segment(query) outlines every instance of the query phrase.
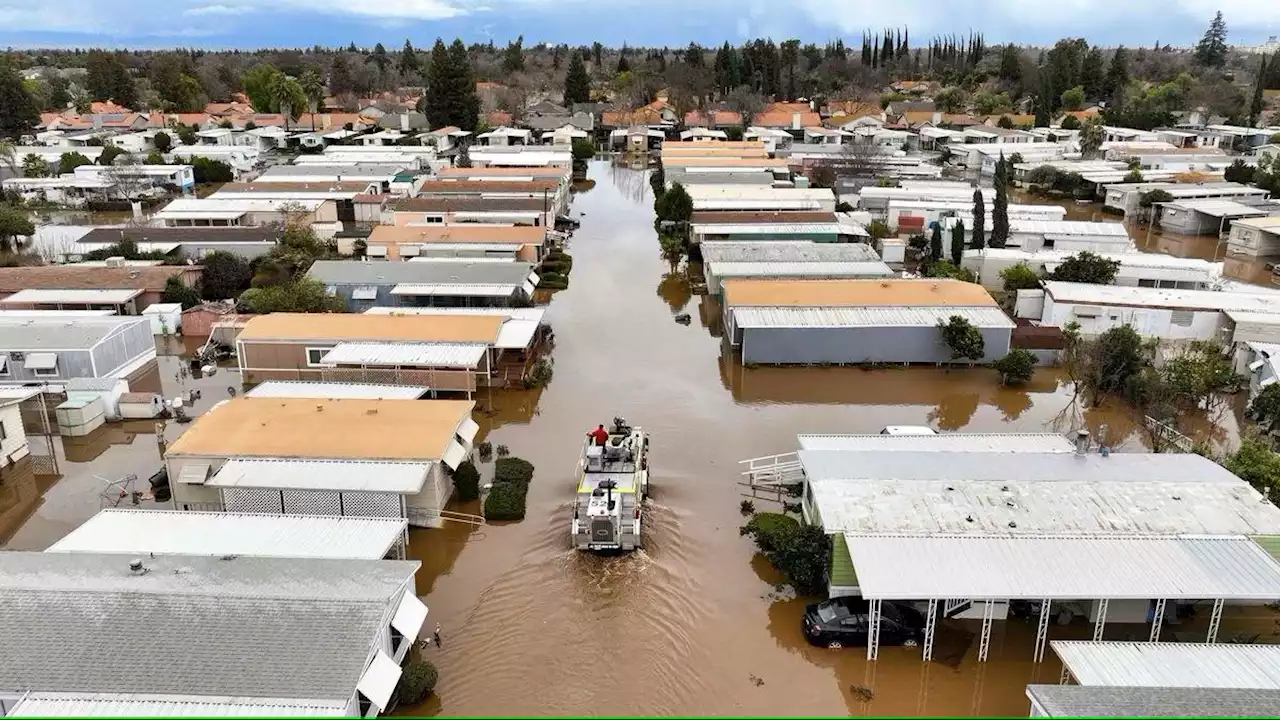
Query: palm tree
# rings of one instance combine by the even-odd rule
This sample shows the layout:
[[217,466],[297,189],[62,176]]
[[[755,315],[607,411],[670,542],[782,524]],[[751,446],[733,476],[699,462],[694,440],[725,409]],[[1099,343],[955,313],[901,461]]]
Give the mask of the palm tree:
[[302,75],[299,82],[302,91],[306,98],[311,117],[312,131],[316,130],[315,122],[318,109],[323,100],[325,89],[324,79],[314,69],[307,69]]
[[278,107],[285,120],[285,130],[288,131],[290,120],[295,117],[295,110],[306,104],[306,97],[297,80],[282,73],[279,73],[272,77],[269,87],[269,92],[273,101]]
[[15,154],[14,147],[9,141],[0,140],[0,164],[10,171],[12,175],[16,176],[20,175],[19,164]]

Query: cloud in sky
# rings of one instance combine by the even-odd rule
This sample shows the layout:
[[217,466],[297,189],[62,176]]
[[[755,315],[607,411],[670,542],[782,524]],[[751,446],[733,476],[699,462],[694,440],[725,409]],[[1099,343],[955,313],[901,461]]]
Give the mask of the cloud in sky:
[[693,40],[707,45],[742,41],[744,30],[753,36],[792,37],[819,44],[839,37],[856,44],[863,29],[908,26],[917,46],[932,34],[982,30],[989,43],[1049,44],[1063,36],[1081,36],[1102,45],[1194,44],[1218,8],[1226,15],[1232,43],[1253,44],[1280,33],[1280,2],[1273,0],[1056,0],[1047,3],[1007,0],[801,0],[780,4],[760,0],[499,0],[83,0],[0,0],[0,44],[17,46],[62,45],[136,45],[190,44],[192,36],[202,36],[207,45],[221,47],[293,46],[389,43],[399,44],[406,36],[423,46],[438,36],[500,42],[523,33],[526,43],[551,42],[681,46]]

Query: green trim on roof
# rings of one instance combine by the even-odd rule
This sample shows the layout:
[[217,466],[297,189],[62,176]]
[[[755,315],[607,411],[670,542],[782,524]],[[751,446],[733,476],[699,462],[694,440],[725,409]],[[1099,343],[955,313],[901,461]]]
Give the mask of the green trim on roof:
[[1253,535],[1249,537],[1270,554],[1275,559],[1280,560],[1280,535]]
[[832,535],[833,543],[829,573],[829,585],[841,587],[858,587],[858,581],[855,569],[852,562],[844,535],[840,532]]

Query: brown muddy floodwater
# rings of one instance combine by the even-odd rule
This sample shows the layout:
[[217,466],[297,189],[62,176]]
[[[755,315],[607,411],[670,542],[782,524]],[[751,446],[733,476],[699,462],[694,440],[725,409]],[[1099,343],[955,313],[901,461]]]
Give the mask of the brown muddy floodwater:
[[[575,260],[569,289],[554,294],[547,317],[555,332],[555,379],[542,391],[481,393],[476,417],[484,439],[536,464],[525,521],[476,527],[462,524],[412,532],[410,554],[423,562],[416,587],[442,628],[443,645],[423,651],[440,669],[440,683],[430,701],[400,713],[463,715],[882,714],[1025,715],[1024,685],[1029,681],[1056,682],[1060,668],[1052,658],[1038,666],[1031,663],[1034,627],[1018,621],[997,623],[989,663],[975,662],[977,624],[949,621],[939,627],[938,661],[924,666],[918,648],[882,648],[878,662],[867,664],[864,651],[813,649],[803,639],[799,623],[807,598],[795,598],[741,535],[739,460],[794,450],[796,433],[877,432],[888,424],[931,424],[944,430],[1068,432],[1083,426],[1114,448],[1142,452],[1146,435],[1123,407],[1081,409],[1056,371],[1044,370],[1024,389],[1001,388],[990,370],[811,368],[744,368],[722,350],[714,301],[693,295],[682,273],[673,273],[659,255],[646,173],[597,161],[590,164],[591,191],[577,194],[572,211],[583,221],[569,248]],[[577,454],[585,431],[620,414],[651,433],[651,488],[645,549],[625,556],[597,557],[570,550],[568,535]],[[48,487],[29,481],[18,494],[28,509],[7,513],[0,494],[0,518],[30,517],[10,541],[10,548],[42,549],[98,510],[99,475],[136,472],[144,482],[161,458],[153,433],[113,428],[106,442],[86,443],[92,462],[62,461],[65,477]],[[1237,409],[1189,422],[1189,432],[1222,443],[1235,435]],[[197,413],[219,400],[240,378],[224,369],[211,378],[185,382],[204,391]],[[170,398],[179,390],[177,357],[165,356],[154,379]],[[1228,609],[1224,637],[1250,624],[1272,635],[1270,615],[1245,617]],[[1091,627],[1078,624],[1052,628],[1051,637],[1088,637]],[[1113,625],[1107,637],[1146,637],[1144,627]],[[183,428],[170,421],[165,437],[174,438]],[[681,312],[696,318],[687,326],[673,320]]]

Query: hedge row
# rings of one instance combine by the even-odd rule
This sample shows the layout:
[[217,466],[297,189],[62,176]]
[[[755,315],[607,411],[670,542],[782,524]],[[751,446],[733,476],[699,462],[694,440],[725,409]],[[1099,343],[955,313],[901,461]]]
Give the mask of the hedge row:
[[534,465],[520,458],[507,457],[496,460],[494,483],[484,502],[484,514],[486,519],[496,521],[522,520],[525,516],[528,487],[534,473]]

